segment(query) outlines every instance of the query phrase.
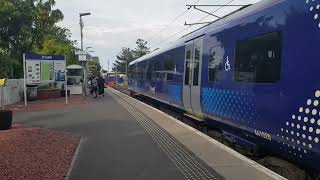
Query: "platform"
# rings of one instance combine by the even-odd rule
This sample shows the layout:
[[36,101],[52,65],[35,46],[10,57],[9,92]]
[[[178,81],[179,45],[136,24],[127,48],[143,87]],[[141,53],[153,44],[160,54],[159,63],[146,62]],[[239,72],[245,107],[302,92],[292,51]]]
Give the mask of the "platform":
[[253,179],[257,180],[282,179],[286,179],[277,174],[247,158],[198,131],[184,124],[170,116],[154,108],[115,90],[108,88],[105,97],[98,98],[95,103],[91,103],[83,106],[61,109],[56,109],[38,112],[23,112],[15,114],[14,121],[34,126],[59,130],[81,135],[83,140],[70,170],[70,175],[66,179],[78,180],[95,179],[107,179],[118,180],[122,179],[139,180],[144,179],[153,180],[164,179],[181,180],[185,179],[190,180],[218,180],[223,179],[238,180],[242,179],[246,180]]

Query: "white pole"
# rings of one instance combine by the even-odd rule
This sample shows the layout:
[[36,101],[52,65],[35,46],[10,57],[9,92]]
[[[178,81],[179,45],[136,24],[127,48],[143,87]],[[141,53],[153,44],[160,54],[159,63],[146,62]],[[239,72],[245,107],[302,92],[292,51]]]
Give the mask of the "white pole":
[[86,73],[88,73],[87,68],[87,63],[88,65],[87,61],[89,60],[86,59],[84,67],[85,67],[85,69],[84,73],[85,71],[84,76],[84,81],[85,85],[84,83],[85,92],[85,96],[87,96],[87,89],[88,85],[87,82],[88,84],[87,78],[88,74]]
[[27,97],[26,82],[26,65],[25,52],[23,55],[23,67],[24,71],[23,69],[24,75],[24,98],[25,106],[27,106]]
[[68,104],[68,89],[67,86],[68,88],[67,81],[67,75],[66,62],[66,57],[65,60],[65,90],[66,104]]
[[67,70],[64,72],[66,72],[65,79],[65,90],[66,96],[65,94],[66,100],[66,104],[68,104],[68,90],[67,86],[68,88],[67,81]]
[[4,100],[3,102],[4,94],[4,90],[2,85],[1,88],[1,104],[0,102],[1,106],[1,110],[4,110]]

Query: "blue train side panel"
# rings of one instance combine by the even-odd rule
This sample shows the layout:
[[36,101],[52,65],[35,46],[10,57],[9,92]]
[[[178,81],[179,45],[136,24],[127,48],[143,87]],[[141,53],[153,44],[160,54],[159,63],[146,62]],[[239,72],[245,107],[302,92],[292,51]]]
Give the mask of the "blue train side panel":
[[[235,134],[239,137],[247,140],[267,150],[272,154],[276,154],[289,160],[300,164],[304,167],[320,171],[320,166],[316,163],[320,161],[320,147],[319,143],[320,135],[320,82],[318,78],[320,63],[319,56],[320,28],[320,0],[265,0],[248,10],[244,9],[230,18],[230,20],[221,25],[211,25],[198,32],[187,36],[184,40],[192,39],[204,33],[204,38],[201,87],[201,93],[200,97],[202,112],[206,118],[208,125],[214,127],[218,126],[224,131],[231,134]],[[273,32],[280,32],[282,41],[281,56],[281,66],[280,81],[273,83],[238,83],[234,78],[237,42]],[[162,63],[167,55],[173,54],[175,63],[174,76],[173,80],[167,82],[164,77],[152,80],[130,80],[129,87],[133,90],[179,108],[183,109],[183,80],[185,51],[184,42],[179,41],[174,47],[143,60],[135,62],[130,66],[146,67],[157,62]],[[219,81],[213,82],[209,81],[209,68],[210,48],[220,45],[223,56],[223,64],[230,63],[230,71],[223,70]],[[165,71],[163,65],[158,71],[165,77]]]
[[[182,87],[183,76],[184,68],[183,66],[184,62],[184,47],[180,47],[156,56],[152,57],[150,60],[137,63],[139,67],[140,66],[144,67],[145,74],[147,74],[147,67],[153,65],[160,65],[155,73],[157,73],[156,77],[151,79],[139,79],[141,80],[131,79],[129,81],[129,87],[133,90],[137,92],[148,96],[180,108],[183,108]],[[169,81],[165,80],[167,73],[164,69],[163,60],[166,55],[172,55],[173,57],[175,66],[173,71],[169,73],[173,75],[173,79]]]
[[[214,32],[207,36],[205,47],[210,47],[210,42],[212,38],[224,45],[225,53],[233,65],[234,63],[236,41],[245,39],[267,33],[277,31],[282,32],[283,37],[281,78],[280,82],[273,84],[250,84],[236,83],[233,79],[234,75],[232,70],[228,73],[224,73],[223,84],[216,84],[208,82],[206,78],[202,79],[202,88],[201,99],[203,112],[213,119],[216,117],[222,118],[225,123],[238,126],[248,130],[251,134],[263,132],[272,137],[270,142],[257,139],[256,142],[262,146],[267,148],[272,152],[276,153],[291,160],[299,162],[310,168],[318,168],[314,160],[319,158],[319,144],[320,125],[318,104],[320,84],[315,76],[320,63],[317,59],[317,43],[320,39],[318,13],[320,12],[318,3],[313,1],[284,1],[271,8],[266,9],[243,19],[236,25],[230,24],[231,27],[219,32]],[[203,74],[208,75],[208,48],[205,55],[203,66]],[[303,32],[309,32],[304,35]]]

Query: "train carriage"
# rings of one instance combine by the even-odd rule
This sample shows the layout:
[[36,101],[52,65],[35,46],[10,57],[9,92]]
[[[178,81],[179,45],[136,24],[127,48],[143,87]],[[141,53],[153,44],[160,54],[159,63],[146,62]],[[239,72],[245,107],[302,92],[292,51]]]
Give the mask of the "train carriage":
[[301,165],[305,168],[320,171],[318,164],[320,160],[320,110],[319,106],[320,96],[320,83],[318,74],[320,65],[319,55],[320,31],[320,0],[265,0],[243,9],[185,36],[165,49],[155,51],[129,64],[129,87],[131,91],[145,95],[162,102],[181,109],[192,115],[205,120],[209,127],[219,128],[224,136],[235,143],[252,148],[264,148],[269,152]]

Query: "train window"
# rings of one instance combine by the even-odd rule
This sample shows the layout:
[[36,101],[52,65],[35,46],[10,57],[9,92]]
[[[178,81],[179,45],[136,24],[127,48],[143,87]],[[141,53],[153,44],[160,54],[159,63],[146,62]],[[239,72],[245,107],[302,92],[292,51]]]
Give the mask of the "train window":
[[239,82],[252,83],[275,83],[280,80],[281,62],[281,57],[282,35],[280,32],[274,32],[246,40],[237,42],[236,54],[235,69],[235,81]]
[[137,79],[136,75],[137,77],[136,70],[136,65],[134,65],[136,64],[132,65],[132,72],[131,70],[132,75],[131,73],[131,78],[132,80],[136,80]]
[[145,70],[146,72],[145,67],[146,69],[145,65],[139,65],[138,68],[138,80],[144,80],[145,78]]
[[149,63],[147,67],[146,78],[147,80],[151,80],[152,78],[153,68],[153,64],[151,63]]
[[166,74],[166,80],[169,81],[173,80],[173,79],[175,64],[174,60],[170,57],[167,57],[169,58],[165,60],[164,63],[164,70]]
[[159,81],[161,80],[161,70],[162,66],[161,68],[161,62],[157,62],[155,63],[154,64],[153,79]]
[[223,70],[223,61],[225,52],[222,46],[220,45],[218,46],[217,46],[210,48],[209,61],[209,81],[220,81],[221,79],[221,74]]
[[193,68],[194,73],[193,78],[193,84],[194,86],[198,86],[199,84],[199,77],[200,61],[201,56],[200,53],[200,48],[199,46],[195,46],[194,57],[193,67],[194,69]]
[[131,81],[135,80],[135,67],[136,66],[133,65],[129,66],[128,70],[129,68],[129,75],[128,73],[129,77],[130,82]]
[[186,59],[185,64],[186,62],[185,67],[185,85],[189,85],[190,73],[190,67],[191,55],[192,51],[191,50],[187,50],[186,53]]
[[155,67],[155,63],[152,64],[152,69],[151,80],[154,81],[155,81],[156,77],[155,79],[155,74],[156,68]]
[[141,76],[142,77],[141,75],[143,73],[141,72],[141,68],[139,65],[137,68],[137,80],[142,80]]
[[145,80],[146,80],[146,69],[147,71],[146,67],[147,69],[146,65],[143,65],[141,69],[142,73],[141,72],[142,78],[140,79]]

